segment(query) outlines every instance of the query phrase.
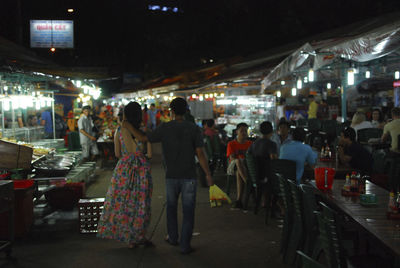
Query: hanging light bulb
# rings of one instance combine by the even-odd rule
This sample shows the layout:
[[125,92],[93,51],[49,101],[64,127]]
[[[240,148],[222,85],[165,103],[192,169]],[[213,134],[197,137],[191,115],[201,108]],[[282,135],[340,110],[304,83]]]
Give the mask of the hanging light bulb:
[[367,79],[370,78],[371,73],[369,72],[371,71],[366,71],[365,76]]
[[280,98],[281,96],[281,91],[277,91],[277,97]]
[[51,104],[51,100],[49,99],[46,101],[47,107],[51,107],[52,105]]
[[283,79],[281,82],[281,85],[285,85],[285,81]]
[[8,99],[4,99],[3,102],[3,107],[4,111],[9,111],[10,109],[10,101]]
[[327,89],[331,89],[332,85],[331,87],[331,83],[327,83]]
[[355,78],[354,69],[349,69],[347,73],[347,84],[350,85],[354,85],[355,81]]
[[[297,92],[297,90],[294,86],[294,88],[292,88],[291,94],[293,95],[291,96],[296,96]],[[301,80],[300,79],[300,81],[301,81]]]
[[314,80],[314,73],[313,69],[310,69],[308,75],[308,80],[309,82],[313,82]]
[[35,106],[36,110],[40,110],[41,108],[40,101],[38,100],[36,100],[36,105]]
[[195,99],[197,97],[196,94],[192,94],[192,98]]
[[400,72],[399,71],[395,71],[395,79],[400,79]]
[[302,80],[299,78],[297,81],[297,89],[301,89],[302,87]]
[[199,100],[202,101],[204,100],[204,98],[202,94],[199,96]]

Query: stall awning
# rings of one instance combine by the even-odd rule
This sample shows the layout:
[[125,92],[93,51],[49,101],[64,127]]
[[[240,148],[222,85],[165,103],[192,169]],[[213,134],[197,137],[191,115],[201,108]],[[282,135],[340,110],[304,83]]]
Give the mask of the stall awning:
[[369,20],[365,22],[361,22],[339,29],[319,35],[318,39],[314,37],[308,39],[315,41],[310,41],[295,51],[274,68],[263,80],[262,85],[262,90],[266,89],[274,82],[286,76],[307,64],[315,70],[339,60],[349,60],[357,62],[364,62],[383,57],[396,51],[400,46],[400,26],[399,13],[394,13],[389,15]]

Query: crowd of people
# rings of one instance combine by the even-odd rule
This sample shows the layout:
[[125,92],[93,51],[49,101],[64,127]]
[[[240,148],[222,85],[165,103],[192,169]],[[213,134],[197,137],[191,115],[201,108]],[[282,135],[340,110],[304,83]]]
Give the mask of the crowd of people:
[[[225,132],[217,127],[213,119],[202,121],[202,128],[197,126],[189,112],[187,102],[181,98],[175,98],[170,104],[170,117],[168,121],[157,120],[158,112],[153,105],[142,108],[137,102],[131,102],[119,112],[119,123],[114,135],[115,153],[119,160],[115,168],[107,194],[103,213],[99,223],[98,236],[126,242],[132,249],[139,245],[154,246],[147,234],[151,212],[152,181],[150,169],[151,143],[162,143],[167,195],[166,205],[167,213],[167,234],[164,241],[173,246],[180,245],[181,253],[188,254],[194,251],[190,244],[193,229],[197,180],[196,165],[201,168],[207,186],[213,185],[214,157],[218,158],[216,162],[227,164],[223,166],[226,173],[236,176],[236,198],[232,208],[243,209],[244,185],[249,182],[249,175],[246,165],[246,154],[251,154],[261,166],[259,177],[262,184],[270,179],[269,161],[276,159],[294,160],[296,167],[295,182],[300,183],[303,177],[305,166],[308,165],[312,168],[317,164],[318,150],[306,143],[306,130],[301,127],[291,128],[290,121],[281,118],[275,131],[271,122],[265,121],[259,125],[260,137],[255,140],[248,138],[248,126],[245,122],[238,124],[234,132],[233,139],[229,140]],[[383,128],[382,142],[391,137],[391,151],[398,154],[397,138],[400,133],[400,108],[393,108],[391,122],[385,124],[379,110],[372,111],[372,121],[366,121],[365,115],[359,112],[354,115],[351,125],[343,129],[337,143],[337,154],[340,162],[365,173],[371,172],[372,162],[371,153],[357,142],[357,131],[364,128]],[[182,200],[183,220],[180,235],[178,229],[177,206],[180,195]],[[310,104],[310,117],[316,116],[318,108]],[[86,128],[85,123],[87,111],[84,109],[80,128]],[[90,145],[94,139],[82,133]],[[211,153],[206,152],[209,146]]]

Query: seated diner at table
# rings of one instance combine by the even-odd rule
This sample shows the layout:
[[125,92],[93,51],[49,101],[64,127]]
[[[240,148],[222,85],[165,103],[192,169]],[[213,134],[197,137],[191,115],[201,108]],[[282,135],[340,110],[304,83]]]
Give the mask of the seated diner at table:
[[356,140],[358,140],[357,134],[358,130],[364,129],[367,128],[373,128],[373,126],[370,121],[366,121],[366,117],[364,113],[362,112],[356,112],[353,117],[352,119],[351,126],[355,131],[356,135]]
[[242,208],[243,185],[247,180],[247,175],[244,163],[245,154],[250,146],[251,146],[252,142],[248,140],[248,125],[245,123],[239,123],[236,128],[237,135],[236,139],[228,143],[227,148],[227,157],[229,160],[228,174],[232,174],[233,167],[237,166],[235,172],[237,183],[237,200],[233,203],[233,208]]
[[381,136],[381,141],[384,142],[389,139],[389,135],[391,138],[391,150],[390,148],[391,153],[395,156],[400,155],[400,152],[398,146],[398,138],[400,134],[400,107],[396,107],[392,109],[392,118],[393,120],[385,125],[382,137]]
[[369,174],[372,170],[373,159],[371,153],[356,141],[356,134],[355,130],[351,127],[346,127],[341,133],[339,142],[338,153],[339,159],[342,164],[345,164],[358,171]]
[[283,145],[280,149],[280,154],[279,159],[284,159],[291,160],[296,162],[296,180],[298,184],[300,184],[301,178],[304,172],[304,167],[306,163],[313,167],[316,163],[317,158],[318,154],[312,150],[310,146],[304,143],[305,138],[306,134],[303,128],[298,127],[293,130],[292,136],[293,140]]

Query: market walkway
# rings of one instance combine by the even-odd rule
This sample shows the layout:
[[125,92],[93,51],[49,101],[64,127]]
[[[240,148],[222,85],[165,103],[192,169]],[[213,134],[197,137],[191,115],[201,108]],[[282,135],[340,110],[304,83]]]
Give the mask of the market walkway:
[[[114,241],[98,239],[92,234],[79,234],[76,216],[67,221],[64,213],[57,215],[63,219],[57,219],[54,225],[44,224],[34,226],[31,236],[16,242],[13,255],[17,258],[17,262],[6,262],[1,255],[0,260],[0,267],[130,267],[254,267],[285,267],[282,263],[279,254],[280,222],[271,220],[267,227],[264,223],[264,212],[255,215],[251,212],[233,211],[226,205],[220,208],[210,208],[208,200],[208,189],[199,187],[197,202],[195,234],[191,245],[197,250],[190,255],[181,255],[178,248],[169,246],[162,240],[166,232],[165,210],[155,231],[153,241],[157,247],[147,248],[128,249],[126,245]],[[154,187],[151,232],[153,231],[157,221],[160,217],[165,199],[165,189],[163,172],[160,155],[156,154],[153,159],[153,171]],[[112,170],[107,170],[101,170],[98,180],[88,187],[87,195],[93,197],[105,196]],[[224,185],[226,176],[218,176],[214,179],[218,185]]]

